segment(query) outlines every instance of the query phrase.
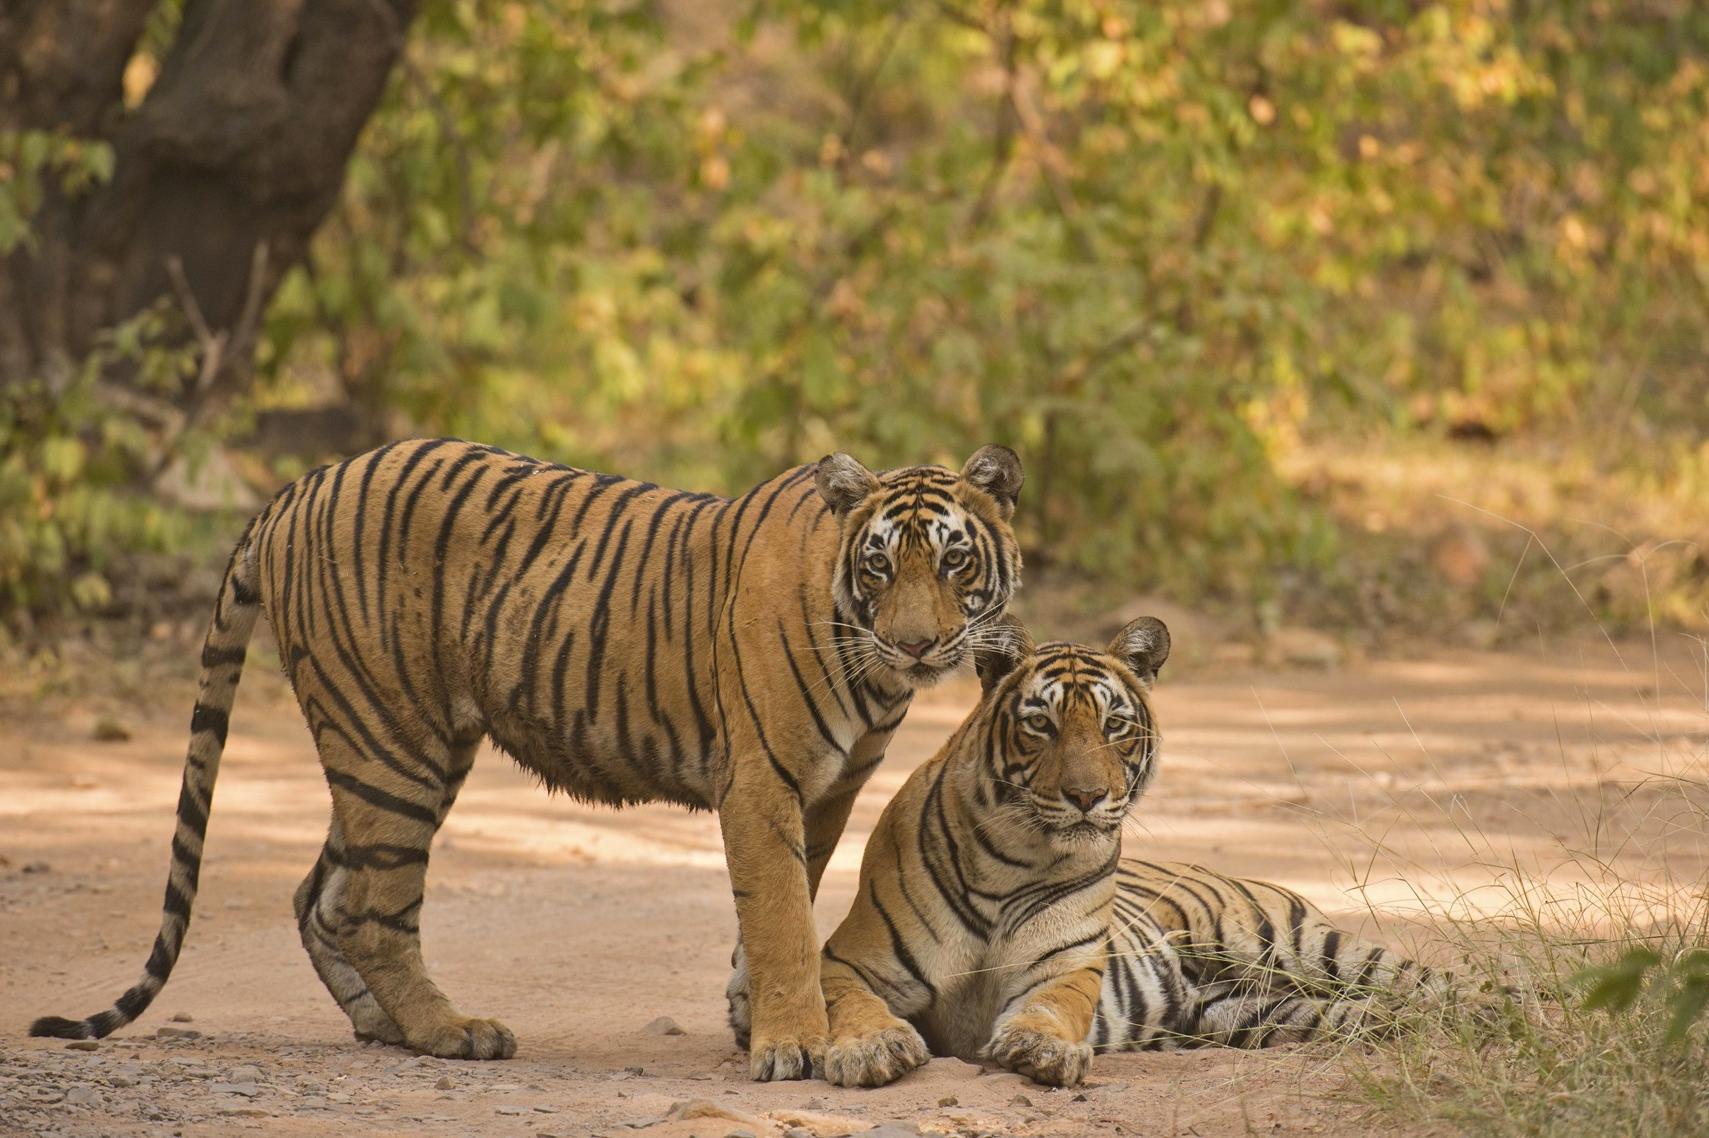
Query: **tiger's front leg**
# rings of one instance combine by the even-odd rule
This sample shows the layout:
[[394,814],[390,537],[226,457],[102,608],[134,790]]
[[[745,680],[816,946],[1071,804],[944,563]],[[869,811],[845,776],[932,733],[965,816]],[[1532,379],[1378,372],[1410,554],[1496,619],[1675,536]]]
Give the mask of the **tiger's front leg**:
[[734,778],[720,805],[720,821],[739,923],[740,951],[748,967],[751,1016],[750,1071],[756,1081],[810,1078],[821,1070],[829,1031],[819,978],[817,934],[813,922],[803,810],[794,793],[759,755],[760,762],[736,765]]
[[[859,789],[857,784],[844,789],[837,789],[808,807],[804,815],[809,891],[810,898],[815,899],[824,872],[845,827]],[[752,1016],[747,959],[739,940],[732,955],[732,973],[726,988],[728,1021],[739,1047],[748,1048],[751,1042]]]
[[1042,1083],[1057,1086],[1073,1086],[1082,1082],[1089,1070],[1093,1052],[1087,1041],[1100,996],[1104,970],[1102,953],[1104,942],[1099,941],[1097,955],[1080,952],[1058,972],[1012,993],[984,1051],[992,1061]]

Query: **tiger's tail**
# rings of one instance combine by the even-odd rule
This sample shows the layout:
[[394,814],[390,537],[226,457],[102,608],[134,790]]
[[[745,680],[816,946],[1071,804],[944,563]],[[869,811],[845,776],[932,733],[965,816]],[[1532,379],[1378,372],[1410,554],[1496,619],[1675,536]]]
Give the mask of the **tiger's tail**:
[[258,577],[251,540],[257,521],[252,520],[231,557],[203,646],[200,677],[171,848],[171,865],[164,898],[162,923],[140,980],[116,1000],[113,1006],[79,1021],[48,1015],[32,1022],[30,1036],[98,1040],[136,1019],[162,990],[179,956],[185,938],[198,885],[205,835],[218,769],[227,735],[229,717],[249,642],[260,611]]

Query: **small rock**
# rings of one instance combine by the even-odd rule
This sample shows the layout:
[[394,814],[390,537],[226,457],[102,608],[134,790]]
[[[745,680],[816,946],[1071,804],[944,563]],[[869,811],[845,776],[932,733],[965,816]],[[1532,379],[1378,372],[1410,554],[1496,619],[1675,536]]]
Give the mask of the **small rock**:
[[208,1089],[215,1093],[219,1093],[239,1095],[246,1097],[255,1097],[261,1092],[258,1084],[252,1081],[243,1082],[211,1082]]
[[270,1112],[258,1106],[229,1106],[219,1108],[217,1112],[220,1116],[231,1117],[267,1117]]
[[183,1039],[188,1040],[202,1038],[201,1032],[195,1030],[163,1026],[158,1028],[155,1034],[158,1039]]
[[1089,1101],[1088,1096],[1084,1093],[1078,1093],[1072,1097],[1070,1101],[1075,1102],[1085,1102]]
[[530,1113],[530,1108],[516,1105],[505,1105],[496,1108],[496,1113],[500,1115],[515,1116],[524,1115]]
[[680,1036],[687,1033],[670,1017],[661,1015],[646,1024],[642,1030],[647,1033],[655,1035],[674,1036]]
[[645,1075],[645,1071],[643,1067],[639,1066],[625,1066],[624,1073],[633,1076],[640,1077]]
[[117,1088],[126,1088],[138,1085],[137,1080],[131,1077],[123,1075],[114,1075],[107,1080],[110,1086]]
[[673,1104],[667,1115],[667,1119],[675,1121],[704,1118],[729,1120],[758,1129],[765,1125],[764,1120],[753,1114],[735,1108],[723,1106],[704,1099],[700,1100],[684,1100]]
[[533,1112],[545,1114],[553,1114],[558,1112],[557,1108],[549,1105],[536,1104],[533,1108]]
[[797,1126],[793,1126],[786,1129],[783,1133],[783,1138],[817,1138],[816,1134],[811,1130],[804,1127]]
[[434,1085],[436,1089],[445,1090],[449,1090],[454,1089],[457,1085],[456,1081],[451,1077],[447,1075],[438,1079]]
[[919,1138],[920,1132],[917,1126],[913,1124],[897,1123],[887,1123],[856,1133],[852,1138]]
[[727,1132],[723,1138],[758,1138],[753,1130],[739,1128]]
[[131,732],[123,723],[112,717],[103,715],[96,720],[92,733],[94,740],[101,742],[122,742],[130,740]]
[[95,1051],[99,1049],[99,1041],[92,1039],[81,1039],[68,1042],[65,1046],[67,1050],[84,1051]]
[[1032,1107],[1034,1104],[1026,1095],[1016,1095],[1010,1100],[1009,1105],[1013,1106]]
[[65,1092],[64,1101],[67,1105],[78,1106],[88,1106],[95,1105],[99,1100],[99,1096],[94,1088],[84,1085],[77,1085]]
[[951,1095],[938,1099],[938,1106],[943,1108],[959,1106],[959,1099],[955,1096]]
[[189,1013],[181,1011],[173,1014],[170,1018],[170,1021],[176,1023],[188,1023],[193,1022],[193,1016]]
[[25,864],[22,868],[20,872],[24,874],[44,874],[51,871],[50,865],[44,861],[33,861]]
[[262,1079],[264,1074],[259,1067],[247,1064],[231,1067],[227,1074],[228,1079],[234,1082],[253,1082]]

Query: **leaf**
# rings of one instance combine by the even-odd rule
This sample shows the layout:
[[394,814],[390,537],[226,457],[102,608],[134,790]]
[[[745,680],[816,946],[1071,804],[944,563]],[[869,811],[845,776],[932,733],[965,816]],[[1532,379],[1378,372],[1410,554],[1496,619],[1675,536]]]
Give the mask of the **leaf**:
[[1676,1044],[1683,1041],[1695,1023],[1709,1006],[1709,976],[1694,976],[1683,983],[1669,1000],[1671,1012],[1664,1038],[1667,1043]]
[[1660,962],[1659,956],[1649,948],[1639,947],[1630,950],[1619,960],[1611,964],[1583,970],[1574,976],[1572,983],[1589,989],[1581,1004],[1585,1009],[1592,1010],[1601,1008],[1620,1012],[1631,1006],[1641,992],[1646,973]]

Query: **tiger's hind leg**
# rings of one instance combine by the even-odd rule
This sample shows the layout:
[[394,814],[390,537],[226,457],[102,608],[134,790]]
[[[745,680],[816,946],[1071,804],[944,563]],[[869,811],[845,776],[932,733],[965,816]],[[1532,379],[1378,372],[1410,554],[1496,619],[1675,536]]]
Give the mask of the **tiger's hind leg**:
[[327,839],[313,868],[295,892],[294,905],[301,939],[322,982],[351,1021],[357,1039],[404,1044],[404,1033],[379,1005],[358,972],[339,948],[339,930],[342,925],[347,875],[344,861],[342,828],[335,816]]
[[[313,868],[297,890],[294,903],[300,935],[319,977],[350,1020],[357,1040],[398,1044],[406,1042],[402,1030],[381,1007],[354,966],[345,957],[339,946],[347,881],[345,842],[340,823],[335,813],[325,844]],[[437,813],[442,825],[473,762],[476,744],[456,747],[451,774]]]
[[[415,762],[364,760],[329,732],[322,741],[337,823],[344,837],[339,859],[344,879],[336,941],[340,955],[361,977],[374,1001],[401,1033],[404,1046],[443,1058],[510,1058],[516,1049],[511,1031],[496,1020],[466,1016],[457,1010],[429,977],[421,954],[419,927],[430,844],[469,768],[474,745],[425,753]],[[345,754],[327,755],[328,746],[345,749]]]

